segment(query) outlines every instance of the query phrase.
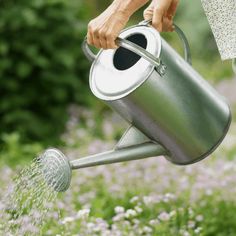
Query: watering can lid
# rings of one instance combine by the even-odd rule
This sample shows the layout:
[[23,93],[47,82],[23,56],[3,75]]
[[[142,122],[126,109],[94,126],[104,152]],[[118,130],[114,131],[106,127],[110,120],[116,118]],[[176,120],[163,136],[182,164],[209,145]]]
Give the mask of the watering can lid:
[[[98,54],[91,67],[89,83],[90,83],[90,88],[94,95],[100,99],[110,101],[119,99],[127,95],[133,91],[138,87],[149,77],[150,73],[154,70],[154,66],[144,58],[140,58],[135,64],[127,69],[121,70],[116,68],[114,64],[114,58],[119,47],[118,49],[101,50]],[[160,57],[161,47],[161,39],[160,35],[158,31],[151,27],[141,25],[137,25],[126,29],[120,34],[119,38],[127,38],[134,35],[138,34],[142,34],[146,39],[146,51],[147,51],[156,57]]]

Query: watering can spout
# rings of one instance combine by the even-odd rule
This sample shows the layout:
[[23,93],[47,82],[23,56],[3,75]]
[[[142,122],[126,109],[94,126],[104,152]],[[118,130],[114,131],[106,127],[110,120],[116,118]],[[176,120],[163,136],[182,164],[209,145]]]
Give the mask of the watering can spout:
[[88,167],[92,166],[108,164],[127,161],[141,159],[149,157],[163,155],[167,154],[166,148],[165,150],[162,145],[152,141],[146,136],[136,128],[134,126],[130,126],[123,135],[113,150],[97,154],[78,159],[70,162],[72,169],[76,169]]
[[127,161],[141,159],[149,157],[163,155],[167,154],[167,151],[159,144],[152,142],[150,139],[137,129],[131,125],[127,130],[121,138],[114,150],[93,155],[75,160],[70,163],[72,169],[76,169],[88,167],[92,166],[108,164]]
[[69,161],[63,153],[56,149],[48,149],[43,153],[39,159],[39,161],[45,181],[56,191],[61,192],[65,191],[69,188],[71,179],[72,170],[77,169],[95,166],[121,162],[133,160],[143,159],[144,158],[168,154],[165,148],[159,144],[152,141],[137,129],[135,127],[131,126],[124,134],[118,143],[113,150],[77,159],[78,160]]
[[94,166],[114,163],[141,159],[154,156],[164,155],[167,153],[166,151],[161,145],[153,143],[149,142],[151,143],[146,143],[139,145],[135,145],[128,147],[123,148],[97,154],[78,159],[70,162],[71,167],[72,169],[76,169]]

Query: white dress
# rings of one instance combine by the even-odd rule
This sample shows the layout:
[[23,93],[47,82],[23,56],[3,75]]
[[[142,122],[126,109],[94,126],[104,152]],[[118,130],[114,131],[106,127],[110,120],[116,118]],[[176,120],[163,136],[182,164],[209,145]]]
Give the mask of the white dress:
[[223,60],[236,58],[236,0],[201,0],[205,13],[207,17],[213,33],[218,48],[222,59]]

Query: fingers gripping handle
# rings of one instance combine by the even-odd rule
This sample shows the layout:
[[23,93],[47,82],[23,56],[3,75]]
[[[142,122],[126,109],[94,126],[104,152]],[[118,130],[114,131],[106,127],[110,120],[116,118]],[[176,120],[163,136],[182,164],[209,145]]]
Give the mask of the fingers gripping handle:
[[[156,67],[158,73],[162,76],[164,75],[166,70],[166,66],[164,65],[160,59],[161,58],[156,58],[155,56],[148,52],[143,48],[134,43],[131,42],[125,39],[118,37],[115,41],[117,45],[127,49],[135,53],[141,57],[142,57],[148,61]],[[87,38],[85,38],[82,45],[82,49],[85,55],[90,62],[92,62],[95,60],[96,56],[91,50],[88,45],[87,42]]]
[[[142,57],[148,61],[153,65],[155,66],[158,73],[162,76],[164,75],[167,67],[162,62],[160,58],[157,58],[143,48],[134,43],[122,38],[118,37],[116,40],[116,44],[133,52]],[[187,38],[183,32],[178,26],[174,24],[176,33],[177,33],[183,44],[184,50],[184,56],[186,61],[191,65],[191,56],[190,49]],[[96,57],[96,55],[92,52],[87,43],[87,37],[85,37],[85,38],[82,45],[82,49],[85,55],[90,62],[94,61]],[[152,21],[150,20],[147,20],[140,22],[139,25],[147,25]]]

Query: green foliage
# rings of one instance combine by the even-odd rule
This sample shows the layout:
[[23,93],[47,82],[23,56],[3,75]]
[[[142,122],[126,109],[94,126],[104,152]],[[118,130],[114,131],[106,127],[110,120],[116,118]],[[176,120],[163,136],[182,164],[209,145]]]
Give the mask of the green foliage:
[[48,0],[16,1],[11,0],[0,2],[0,36],[0,92],[1,96],[0,109],[0,127],[1,133],[18,131],[24,140],[43,141],[53,143],[64,130],[64,125],[67,119],[67,113],[66,109],[69,103],[77,103],[86,105],[91,103],[88,85],[88,75],[89,65],[81,50],[81,43],[86,32],[86,25],[84,20],[88,18],[89,6],[84,2],[80,0],[69,1],[61,0]]
[[39,153],[43,150],[43,146],[41,144],[37,143],[26,144],[22,145],[21,143],[22,143],[20,135],[17,133],[14,133],[10,134],[6,134],[2,135],[2,140],[3,142],[2,147],[0,153],[0,157],[1,163],[5,165],[16,166],[20,164],[27,163],[34,158],[36,158]]

